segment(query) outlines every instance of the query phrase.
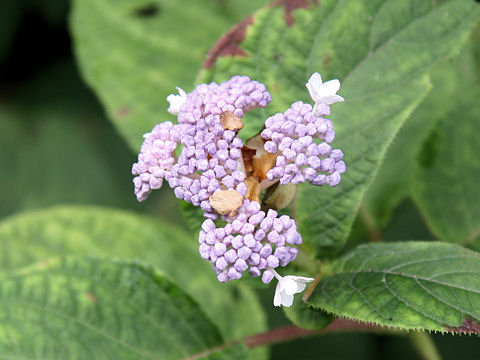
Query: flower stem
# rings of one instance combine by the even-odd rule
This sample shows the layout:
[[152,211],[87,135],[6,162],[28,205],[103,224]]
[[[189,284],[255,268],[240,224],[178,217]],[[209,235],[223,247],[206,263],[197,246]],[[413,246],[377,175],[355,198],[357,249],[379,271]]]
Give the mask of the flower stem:
[[290,325],[278,328],[241,339],[233,341],[211,348],[199,353],[191,355],[182,360],[194,360],[206,357],[210,355],[236,345],[242,342],[249,348],[253,348],[261,346],[266,346],[301,338],[309,337],[331,333],[352,332],[362,331],[363,332],[390,333],[395,334],[395,331],[378,326],[344,319],[337,319],[323,329],[319,330],[308,330],[300,328],[294,325]]
[[409,334],[408,337],[417,353],[421,359],[426,360],[441,360],[440,354],[439,354],[434,342],[428,333],[421,331],[416,331]]
[[359,211],[359,215],[367,230],[368,235],[371,242],[383,242],[383,237],[379,228],[375,220],[366,207],[364,203],[360,207]]

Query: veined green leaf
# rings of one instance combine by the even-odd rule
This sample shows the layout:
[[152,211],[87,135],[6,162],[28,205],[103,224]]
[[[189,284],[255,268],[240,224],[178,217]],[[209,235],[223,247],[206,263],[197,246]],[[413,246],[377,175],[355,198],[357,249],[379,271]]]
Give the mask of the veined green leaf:
[[[204,351],[224,343],[219,331],[205,315],[196,302],[181,289],[151,268],[136,264],[77,257],[67,257],[42,263],[0,281],[0,348],[3,358],[30,359],[39,358],[60,359],[181,359]],[[240,359],[246,357],[246,350],[241,345],[224,352],[218,352],[207,358],[216,359]]]
[[[458,106],[469,107],[464,101],[460,106],[460,99],[473,91],[478,87],[474,56],[474,38],[468,44],[455,59],[449,59],[438,64],[431,73],[433,89],[426,98],[414,111],[400,130],[388,150],[373,184],[369,188],[364,200],[366,208],[379,223],[383,225],[389,220],[393,208],[399,204],[401,200],[410,194],[413,180],[416,176],[417,161],[423,145],[439,122],[443,120],[454,118],[459,126],[469,121],[462,116],[456,116],[462,112]],[[472,109],[476,104],[471,102]],[[475,110],[467,110],[471,114]]]
[[464,245],[470,244],[480,237],[480,190],[478,184],[480,177],[480,145],[477,138],[480,133],[480,85],[472,89],[468,89],[459,96],[457,105],[453,111],[445,114],[439,125],[433,132],[424,145],[424,149],[420,155],[415,180],[413,184],[413,196],[433,232],[444,241],[460,243]]
[[73,4],[71,23],[75,50],[82,71],[87,81],[95,91],[106,108],[110,118],[133,150],[137,152],[143,139],[142,134],[148,132],[154,125],[175,118],[165,110],[169,107],[165,97],[171,93],[176,93],[175,86],[184,87],[187,91],[191,85],[208,49],[218,37],[232,25],[263,4],[266,0],[229,0],[225,1],[203,0],[190,1],[186,0],[165,1],[155,0],[75,0]]
[[312,295],[308,300],[308,304],[339,316],[377,324],[405,329],[421,329],[453,332],[480,333],[480,254],[453,244],[434,242],[404,242],[364,245],[339,259],[336,263],[331,274],[322,279]]
[[254,294],[250,289],[234,284],[222,284],[217,281],[216,276],[209,263],[201,259],[198,253],[198,242],[195,236],[155,219],[126,212],[97,207],[57,207],[49,209],[29,212],[9,218],[0,223],[0,272],[5,274],[38,261],[70,254],[104,256],[130,260],[137,259],[145,263],[152,264],[201,303],[209,316],[216,324],[228,340],[240,338],[266,329],[265,316]]
[[297,210],[297,219],[306,244],[313,248],[322,256],[343,247],[361,200],[375,175],[388,146],[408,116],[430,89],[428,70],[438,59],[456,53],[467,38],[477,17],[478,9],[475,3],[459,0],[436,4],[432,1],[416,0],[404,1],[384,0],[341,1],[326,0],[297,9],[291,4],[301,5],[296,2],[278,2],[255,13],[248,22],[241,24],[237,29],[236,41],[229,46],[241,50],[242,56],[219,56],[213,67],[203,71],[201,81],[223,81],[236,74],[245,74],[266,84],[274,99],[270,107],[246,115],[246,131],[252,134],[260,130],[266,118],[276,112],[284,112],[293,101],[302,100],[310,102],[305,84],[311,74],[316,71],[320,72],[325,80],[338,77],[342,83],[340,94],[346,99],[345,103],[333,105],[331,115],[337,135],[333,146],[344,151],[347,171],[338,187],[329,189],[304,185],[299,187]]
[[316,330],[323,329],[333,321],[334,316],[323,311],[317,308],[314,308],[308,305],[299,298],[297,298],[291,307],[283,307],[284,312],[288,319],[294,324],[299,327],[310,330]]

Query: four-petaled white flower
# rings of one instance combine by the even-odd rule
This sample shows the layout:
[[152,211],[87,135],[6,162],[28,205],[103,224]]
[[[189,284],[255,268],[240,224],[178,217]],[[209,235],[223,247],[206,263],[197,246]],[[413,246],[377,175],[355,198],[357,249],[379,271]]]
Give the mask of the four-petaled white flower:
[[343,102],[344,98],[336,94],[340,87],[340,81],[337,79],[330,80],[324,83],[322,81],[321,75],[316,72],[310,78],[306,85],[309,92],[311,96],[315,103],[314,109],[314,113],[316,113],[317,106],[321,104],[325,104],[329,105],[338,102]]
[[186,102],[187,96],[186,92],[182,89],[178,87],[175,88],[179,91],[179,95],[171,94],[167,96],[167,101],[168,101],[170,105],[168,109],[168,112],[174,115],[179,115],[181,106]]
[[274,306],[283,306],[290,307],[293,303],[294,298],[294,294],[298,293],[303,292],[305,288],[307,283],[311,282],[315,279],[312,278],[297,276],[290,275],[282,277],[275,270],[271,269],[278,280],[278,283],[275,291],[274,300]]

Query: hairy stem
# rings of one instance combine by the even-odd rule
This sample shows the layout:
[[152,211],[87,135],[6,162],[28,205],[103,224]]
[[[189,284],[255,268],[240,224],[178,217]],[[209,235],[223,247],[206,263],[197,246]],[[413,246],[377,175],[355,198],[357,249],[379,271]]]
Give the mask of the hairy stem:
[[441,360],[440,355],[432,339],[428,333],[421,331],[416,331],[409,334],[408,337],[417,353],[422,360]]
[[247,337],[243,339],[233,341],[184,358],[183,360],[194,360],[202,358],[225,349],[236,345],[242,342],[249,348],[253,348],[261,346],[266,346],[297,339],[332,333],[349,332],[356,331],[383,333],[395,333],[394,331],[383,328],[379,326],[343,319],[337,319],[323,329],[319,330],[306,330],[293,325],[278,328],[262,333]]
[[315,258],[315,257],[306,251],[300,246],[299,245],[296,260],[296,265],[301,269],[307,272],[312,275],[319,273],[321,265],[320,261],[316,259]]
[[363,204],[362,203],[359,210],[359,214],[360,218],[366,227],[369,238],[371,242],[383,242],[383,237],[380,230],[377,225],[374,218],[372,216],[368,211],[365,205]]

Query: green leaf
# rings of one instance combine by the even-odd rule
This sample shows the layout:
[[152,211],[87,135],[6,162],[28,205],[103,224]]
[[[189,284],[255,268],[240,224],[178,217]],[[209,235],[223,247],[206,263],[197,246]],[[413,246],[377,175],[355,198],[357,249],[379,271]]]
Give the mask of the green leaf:
[[405,329],[422,329],[439,331],[480,333],[480,254],[452,244],[433,242],[405,242],[363,245],[338,260],[329,276],[323,278],[307,302],[308,304],[339,316]]
[[[130,151],[102,114],[101,109],[91,94],[82,83],[72,61],[65,61],[55,65],[15,90],[0,107],[0,164],[7,175],[0,177],[0,197],[2,201],[0,208],[0,217],[21,211],[62,203],[94,203],[102,205],[139,208],[138,203],[135,199],[129,170],[134,159]],[[144,208],[152,206],[148,203]]]
[[5,274],[38,261],[70,254],[104,256],[125,259],[137,259],[153,265],[185,290],[204,306],[205,311],[216,324],[228,340],[234,339],[266,330],[265,316],[254,294],[250,289],[234,284],[223,284],[218,282],[210,264],[199,257],[196,237],[156,219],[136,215],[126,212],[94,207],[58,207],[50,209],[26,213],[12,217],[0,223],[0,271]]
[[296,100],[310,101],[305,84],[311,74],[317,70],[325,79],[338,78],[342,81],[341,95],[346,99],[345,103],[333,105],[332,117],[337,135],[333,146],[344,150],[347,169],[340,186],[330,189],[307,186],[299,186],[297,218],[305,243],[323,255],[341,248],[344,244],[362,198],[375,175],[388,146],[407,117],[430,89],[428,70],[438,59],[458,52],[472,28],[478,12],[476,4],[460,0],[442,3],[436,6],[431,1],[415,0],[408,1],[382,0],[344,1],[326,0],[312,3],[309,7],[294,10],[296,2],[283,2],[279,5],[262,9],[253,15],[244,40],[233,45],[242,50],[245,56],[218,56],[214,67],[203,72],[201,79],[206,82],[224,80],[235,74],[245,74],[266,84],[274,99],[270,106],[245,118],[251,132],[260,130],[265,119],[274,112],[283,112]]
[[304,302],[299,299],[296,299],[291,307],[283,307],[284,312],[288,319],[294,324],[299,327],[310,330],[319,330],[324,328],[332,322],[334,318],[332,315],[325,312],[317,308],[312,307],[308,305]]
[[203,216],[203,212],[200,207],[190,204],[182,200],[180,205],[181,211],[186,222],[189,230],[193,233],[199,232],[203,223],[205,219]]
[[188,89],[193,83],[196,71],[200,66],[208,49],[219,36],[233,24],[267,1],[249,0],[224,1],[202,0],[189,1],[185,0],[168,1],[150,0],[75,0],[73,4],[71,23],[74,40],[74,46],[80,67],[87,81],[95,91],[104,105],[111,119],[133,150],[137,151],[143,139],[142,134],[149,131],[155,124],[175,118],[166,112],[167,107],[166,96],[176,91],[176,86]]
[[433,89],[423,102],[417,107],[401,129],[389,148],[386,154],[375,180],[366,193],[364,201],[368,210],[380,224],[384,224],[389,220],[392,210],[410,193],[411,183],[415,176],[417,159],[423,144],[437,124],[448,114],[457,112],[459,94],[469,93],[477,80],[475,68],[476,64],[473,55],[473,41],[471,41],[454,60],[450,59],[443,61],[434,68],[431,74]]
[[[0,281],[0,333],[0,347],[3,358],[94,359],[181,359],[210,349],[224,343],[219,331],[205,315],[196,302],[180,288],[152,269],[138,264],[85,258],[68,257],[42,263]],[[240,345],[226,352],[218,352],[208,358],[215,359],[237,359],[246,357],[246,350]]]
[[457,103],[453,111],[444,114],[441,122],[426,142],[418,163],[418,168],[413,185],[413,196],[429,226],[436,235],[442,240],[467,245],[480,238],[480,190],[478,184],[480,177],[480,160],[478,156],[480,149],[478,138],[480,131],[480,104],[478,100],[480,96],[480,85],[473,88],[465,87],[464,91],[458,93]]

